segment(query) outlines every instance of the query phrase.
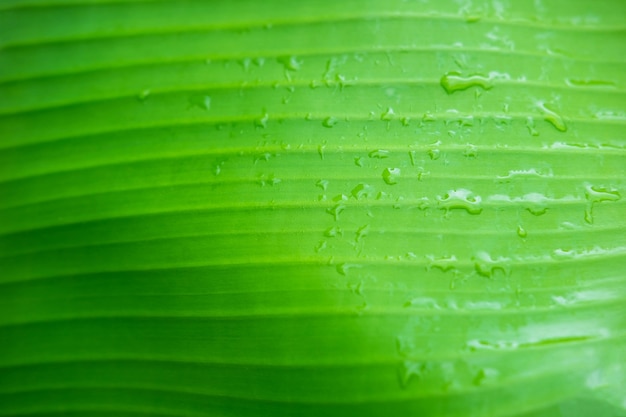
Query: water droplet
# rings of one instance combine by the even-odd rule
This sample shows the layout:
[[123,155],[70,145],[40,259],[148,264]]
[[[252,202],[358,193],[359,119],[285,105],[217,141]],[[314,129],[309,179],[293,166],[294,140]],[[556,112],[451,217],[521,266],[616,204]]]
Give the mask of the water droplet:
[[361,183],[354,187],[351,192],[351,195],[358,200],[372,196],[375,191],[374,188],[369,185],[364,183]]
[[585,197],[587,201],[587,206],[585,212],[585,221],[590,224],[593,224],[594,220],[593,215],[593,209],[595,204],[608,201],[617,201],[621,199],[621,195],[617,190],[604,187],[593,186],[591,185],[585,185]]
[[354,160],[355,165],[359,167],[362,167],[363,166],[362,162],[362,158],[360,157],[355,157]]
[[448,211],[454,209],[462,209],[466,211],[470,214],[480,214],[482,210],[481,202],[482,200],[480,196],[476,196],[469,190],[465,189],[449,190],[445,195],[436,197],[439,203],[439,207]]
[[329,228],[324,232],[324,236],[329,237],[333,237],[342,236],[343,234],[342,230],[338,227],[336,226],[334,226]]
[[260,182],[262,186],[266,186],[268,185],[273,187],[274,186],[281,183],[283,181],[280,179],[275,177],[274,174],[272,174],[268,176],[262,175],[261,178]]
[[386,121],[391,121],[395,116],[394,110],[390,107],[388,107],[386,111],[382,113],[381,118],[381,120]]
[[399,371],[399,376],[400,386],[404,388],[408,387],[412,379],[422,379],[426,370],[426,365],[422,362],[413,361],[409,360],[402,361]]
[[336,222],[339,218],[339,215],[345,210],[346,206],[343,204],[336,204],[336,205],[332,207],[327,209],[327,213],[331,214],[334,218]]
[[427,111],[427,112],[424,113],[422,117],[422,122],[431,122],[435,121],[435,117],[432,113]]
[[436,299],[427,297],[415,297],[409,301],[404,304],[404,307],[409,307],[430,310],[440,310],[443,308],[438,304]]
[[369,224],[368,224],[361,226],[356,232],[356,236],[355,241],[358,243],[362,238],[367,236],[369,234],[370,228]]
[[496,259],[491,258],[489,254],[483,251],[478,252],[476,256],[472,258],[474,262],[476,272],[480,275],[487,278],[492,278],[497,271],[501,271],[503,274],[508,275],[510,274],[509,259],[504,257],[500,257]]
[[336,269],[338,273],[344,276],[347,276],[350,270],[355,268],[359,268],[362,266],[358,264],[348,263],[341,263],[336,266]]
[[558,131],[563,132],[567,131],[567,127],[562,117],[554,111],[547,107],[545,103],[539,101],[537,104],[543,114],[544,120],[548,122],[554,126]]
[[325,191],[326,191],[327,187],[328,187],[329,181],[327,180],[321,179],[317,181],[315,185]]
[[397,182],[401,174],[401,172],[400,168],[385,168],[382,173],[382,177],[385,183],[389,184],[387,185],[392,185],[397,184]]
[[494,383],[499,379],[500,373],[497,369],[491,368],[484,368],[479,370],[474,379],[473,383],[478,386]]
[[447,73],[441,78],[440,83],[448,94],[467,89],[471,87],[479,87],[485,90],[490,90],[493,86],[493,78],[490,76],[488,77],[481,75],[462,76],[459,72],[453,71]]
[[285,70],[292,71],[298,71],[301,67],[302,63],[294,56],[288,56],[284,57],[280,57],[276,60],[283,65],[285,69]]
[[211,97],[203,94],[192,94],[188,100],[189,104],[189,108],[195,107],[204,110],[209,110],[211,106]]
[[427,255],[426,258],[430,260],[426,268],[427,270],[431,270],[433,268],[437,268],[444,272],[450,271],[450,270],[454,269],[458,261],[455,255],[451,255],[453,256],[436,257],[433,255]]
[[337,124],[338,120],[334,117],[330,116],[330,117],[325,118],[322,123],[323,126],[328,128],[332,128],[333,127]]
[[523,196],[521,200],[525,203],[525,207],[528,212],[535,216],[539,216],[543,215],[547,212],[548,208],[547,204],[549,200],[547,197],[542,194],[538,193],[530,193]]
[[519,237],[522,238],[526,238],[527,236],[527,231],[520,225],[518,225],[516,232]]
[[315,251],[319,253],[320,252],[326,249],[327,245],[327,242],[324,240],[323,240],[318,243],[319,244],[315,247]]
[[336,202],[343,201],[347,201],[349,197],[344,194],[339,194],[334,197],[333,197],[332,201]]
[[574,87],[615,87],[616,85],[614,82],[594,79],[571,79],[569,78],[565,80],[568,85]]
[[255,120],[254,123],[256,127],[265,128],[267,127],[267,123],[269,119],[269,117],[268,113],[264,113],[264,115],[260,118]]
[[318,145],[318,154],[323,161],[325,156],[324,150],[325,152],[326,145]]
[[464,151],[463,155],[466,157],[471,158],[476,158],[478,155],[478,147],[472,144],[467,144]]
[[140,101],[143,102],[148,98],[151,93],[151,91],[150,89],[146,89],[142,91],[137,96]]
[[531,136],[538,136],[539,134],[540,133],[536,130],[535,125],[534,118],[529,116],[526,121],[526,126]]
[[382,149],[378,149],[370,152],[369,152],[368,156],[371,158],[381,159],[388,158],[390,152],[387,150]]
[[430,149],[428,153],[431,160],[435,160],[439,159],[441,154],[439,149]]

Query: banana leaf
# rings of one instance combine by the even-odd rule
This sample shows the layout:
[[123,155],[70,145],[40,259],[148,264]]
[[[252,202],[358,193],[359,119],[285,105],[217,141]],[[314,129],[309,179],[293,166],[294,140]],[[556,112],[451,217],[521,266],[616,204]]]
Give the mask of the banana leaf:
[[281,0],[4,0],[0,5],[0,416],[236,416],[613,417],[626,415],[626,5],[620,0],[461,1]]

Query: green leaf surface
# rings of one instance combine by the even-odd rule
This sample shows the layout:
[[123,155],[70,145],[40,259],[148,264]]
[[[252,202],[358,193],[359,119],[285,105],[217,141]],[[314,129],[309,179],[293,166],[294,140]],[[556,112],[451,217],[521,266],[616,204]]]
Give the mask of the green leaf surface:
[[302,1],[4,0],[0,10],[0,416],[236,416],[613,417],[626,415],[626,40],[624,1]]

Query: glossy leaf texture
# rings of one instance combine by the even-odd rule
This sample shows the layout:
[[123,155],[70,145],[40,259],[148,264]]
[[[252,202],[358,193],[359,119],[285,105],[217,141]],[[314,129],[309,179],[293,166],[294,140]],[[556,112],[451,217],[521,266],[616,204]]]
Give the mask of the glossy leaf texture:
[[424,416],[612,417],[626,415],[626,24],[626,3],[620,0],[454,1],[294,1],[3,0],[0,11],[0,416]]

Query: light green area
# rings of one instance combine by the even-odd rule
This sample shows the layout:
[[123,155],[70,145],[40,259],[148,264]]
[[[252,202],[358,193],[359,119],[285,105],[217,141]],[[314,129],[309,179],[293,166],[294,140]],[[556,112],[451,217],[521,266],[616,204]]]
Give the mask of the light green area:
[[0,10],[0,416],[236,416],[613,417],[626,415],[626,112],[626,4],[622,1],[305,1],[3,1]]

